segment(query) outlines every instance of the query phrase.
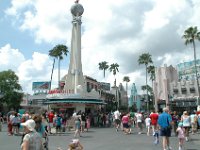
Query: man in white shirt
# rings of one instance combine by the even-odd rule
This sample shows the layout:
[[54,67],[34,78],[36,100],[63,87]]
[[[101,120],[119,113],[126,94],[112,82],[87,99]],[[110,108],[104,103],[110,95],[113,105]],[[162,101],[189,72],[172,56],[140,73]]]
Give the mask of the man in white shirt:
[[142,124],[143,116],[141,112],[140,112],[136,114],[137,126],[139,129],[138,135],[139,134],[143,133],[142,132],[142,128],[143,130]]
[[120,117],[121,113],[117,110],[116,110],[113,115],[115,124],[116,131],[118,131],[120,126]]

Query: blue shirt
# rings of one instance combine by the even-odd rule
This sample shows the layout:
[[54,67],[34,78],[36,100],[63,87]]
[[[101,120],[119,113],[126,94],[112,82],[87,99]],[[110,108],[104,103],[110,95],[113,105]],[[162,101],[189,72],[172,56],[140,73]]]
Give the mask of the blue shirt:
[[163,112],[160,116],[159,114],[158,123],[162,128],[164,128],[170,126],[170,122],[172,121],[171,115],[167,114],[169,113]]

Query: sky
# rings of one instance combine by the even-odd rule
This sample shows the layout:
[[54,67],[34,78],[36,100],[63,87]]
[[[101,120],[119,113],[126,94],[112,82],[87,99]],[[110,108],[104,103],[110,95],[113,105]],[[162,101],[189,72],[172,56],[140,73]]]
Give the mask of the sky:
[[[121,83],[125,86],[123,79],[124,76],[129,76],[130,80],[128,88],[130,92],[132,83],[135,83],[139,92],[142,85],[145,85],[145,65],[138,65],[138,59],[141,54],[146,53],[151,54],[155,67],[159,67],[164,66],[164,64],[176,66],[179,63],[193,60],[193,50],[192,45],[185,46],[182,36],[187,28],[191,26],[197,26],[200,31],[200,0],[80,0],[79,3],[83,5],[84,11],[82,18],[82,62],[83,74],[91,77],[100,82],[109,82],[112,86],[114,82],[114,75],[110,72],[106,70],[106,78],[103,77],[103,71],[99,70],[98,62],[107,61],[108,64],[119,63],[119,71],[116,76],[117,84]],[[69,48],[69,52],[61,63],[61,77],[67,74],[69,65],[71,41],[72,23],[71,25],[72,17],[70,10],[71,6],[74,4],[74,0],[0,0],[0,71],[11,69],[18,75],[19,81],[25,93],[32,93],[32,82],[43,81],[50,81],[53,59],[48,56],[48,51],[58,44],[64,44]],[[53,87],[56,87],[58,79],[57,70],[57,62],[56,64],[53,76]],[[196,42],[197,58],[200,58],[200,42]]]

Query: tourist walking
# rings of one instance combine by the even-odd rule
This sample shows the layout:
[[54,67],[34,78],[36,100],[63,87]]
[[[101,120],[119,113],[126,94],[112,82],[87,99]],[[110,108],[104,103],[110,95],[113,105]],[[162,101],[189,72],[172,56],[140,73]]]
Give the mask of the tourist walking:
[[189,130],[191,125],[191,121],[190,116],[189,116],[187,111],[184,111],[182,116],[181,117],[181,121],[183,122],[183,126],[185,129],[185,140],[188,141],[189,141]]
[[190,116],[191,122],[191,126],[192,134],[195,134],[197,131],[197,127],[198,115],[197,117],[196,110],[195,112],[194,110]]
[[20,118],[17,112],[14,113],[14,118],[13,116],[11,121],[12,125],[12,133],[16,135],[20,134],[19,133],[20,123]]
[[129,125],[129,113],[127,113],[122,117],[123,131],[125,134],[131,134],[131,129]]
[[155,130],[157,130],[157,126],[158,122],[157,124],[159,115],[156,111],[155,113],[155,110],[153,110],[149,117],[150,117],[151,121],[152,132],[154,135]]
[[116,110],[113,115],[114,119],[115,127],[116,131],[118,132],[120,125],[120,118],[121,112],[120,114],[119,110]]
[[151,135],[150,134],[150,132],[151,120],[148,114],[145,120],[145,124],[147,129],[147,136]]
[[183,147],[185,139],[185,129],[183,127],[183,123],[181,122],[179,122],[177,130],[176,130],[179,141],[178,145],[179,143],[179,150],[183,150]]
[[21,146],[21,150],[41,150],[43,149],[42,140],[42,139],[38,132],[36,132],[35,127],[36,125],[34,120],[32,119],[27,120],[25,123],[21,123],[22,126],[24,126],[24,130],[25,134],[23,137],[22,143]]
[[80,132],[81,126],[81,116],[80,112],[76,114],[74,114],[73,119],[74,117],[75,127],[75,132],[74,137],[77,137],[78,134],[80,138],[81,136],[81,132],[80,134],[81,130]]
[[86,126],[87,132],[89,130],[90,126],[90,117],[88,115],[86,118]]
[[55,119],[56,133],[60,132],[59,133],[61,132],[62,120],[61,116],[58,114],[57,115]]
[[171,127],[172,119],[170,114],[169,116],[169,112],[168,108],[163,108],[163,113],[159,115],[158,122],[158,124],[160,128],[160,136],[162,136],[163,144],[162,142],[163,148],[163,150],[171,150],[172,148],[170,146],[170,141],[169,139],[171,135]]
[[138,130],[138,134],[142,134],[143,126],[142,124],[143,120],[143,116],[141,112],[138,112],[136,115],[136,119]]
[[15,112],[14,111],[10,111],[9,113],[8,111],[7,118],[7,124],[8,130],[8,134],[10,137],[13,133],[12,132],[12,121],[11,121],[13,117],[14,119],[14,114]]
[[86,123],[86,116],[85,112],[82,112],[81,115],[81,132],[84,132],[85,127]]
[[177,131],[176,131],[178,127],[179,117],[180,116],[178,116],[176,111],[174,111],[172,115],[172,125],[174,132],[175,136],[177,136]]
[[51,128],[53,128],[54,116],[54,114],[52,110],[48,115],[49,129],[48,127],[49,131],[50,135],[51,133]]

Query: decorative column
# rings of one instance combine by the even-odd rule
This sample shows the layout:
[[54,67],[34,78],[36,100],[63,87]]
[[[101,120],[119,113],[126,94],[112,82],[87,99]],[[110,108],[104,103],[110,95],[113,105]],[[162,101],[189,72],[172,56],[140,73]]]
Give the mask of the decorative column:
[[83,14],[84,10],[83,6],[76,1],[75,0],[75,4],[71,7],[72,18],[73,16],[72,25],[73,25],[72,29],[71,48],[70,61],[68,73],[65,83],[65,85],[64,89],[66,90],[70,90],[74,91],[74,95],[78,93],[78,88],[84,88],[84,81],[82,69],[81,54],[81,15]]

